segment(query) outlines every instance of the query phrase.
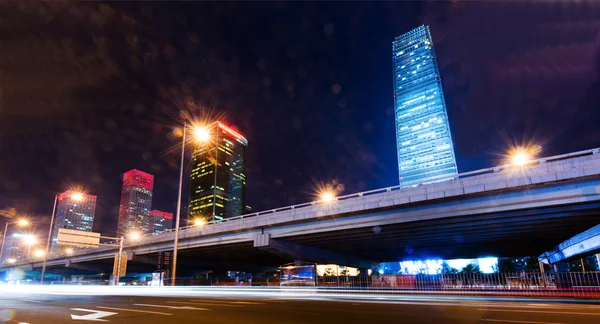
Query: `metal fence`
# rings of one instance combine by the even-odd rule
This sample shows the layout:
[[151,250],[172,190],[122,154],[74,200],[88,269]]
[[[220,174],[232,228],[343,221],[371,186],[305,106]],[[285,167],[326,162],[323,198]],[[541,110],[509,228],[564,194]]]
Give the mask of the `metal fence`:
[[318,287],[333,289],[363,290],[393,292],[436,293],[488,295],[495,294],[545,296],[577,296],[600,297],[600,272],[570,272],[560,273],[521,272],[517,273],[498,273],[486,274],[478,273],[456,274],[383,275],[363,276],[319,276],[316,283]]
[[[319,276],[314,280],[318,292],[340,292],[374,294],[436,294],[480,296],[502,295],[507,296],[556,297],[575,297],[600,298],[600,272],[568,272],[560,273],[521,272],[517,273],[496,273],[490,274],[472,273],[468,274],[402,275],[344,276]],[[252,287],[280,287],[280,277],[272,275],[245,275],[240,277],[224,277],[212,276],[190,277],[180,277],[176,279],[175,286],[211,286],[216,287],[229,286]],[[111,283],[105,278],[101,280],[95,276],[87,278],[82,277],[71,280],[48,281],[48,284],[87,285],[107,285]],[[149,278],[123,277],[120,284],[143,286],[149,285]],[[35,278],[31,278],[21,283],[36,283]],[[165,277],[164,286],[171,286],[170,280]],[[280,289],[300,288],[288,285]]]

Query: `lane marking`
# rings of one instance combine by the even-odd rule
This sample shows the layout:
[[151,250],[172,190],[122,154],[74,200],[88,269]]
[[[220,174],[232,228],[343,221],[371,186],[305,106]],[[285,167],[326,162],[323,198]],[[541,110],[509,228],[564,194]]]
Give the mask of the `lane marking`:
[[74,320],[99,321],[103,321],[104,322],[109,321],[101,318],[109,316],[115,315],[119,314],[117,313],[94,310],[79,308],[71,308],[70,310],[74,311],[91,312],[90,314],[84,315],[75,315],[71,314],[71,318]]
[[494,322],[509,323],[513,323],[532,324],[567,324],[569,323],[550,322],[529,321],[527,321],[509,320],[493,319],[481,319],[481,321]]
[[214,303],[194,302],[186,302],[170,301],[166,301],[166,303],[177,304],[185,304],[201,306],[205,306],[232,307],[245,307],[242,305],[234,305],[218,303]]
[[164,305],[144,304],[132,304],[135,306],[154,307],[162,308],[166,308],[178,310],[203,310],[201,311],[211,310],[206,308],[201,308],[189,306],[172,306]]
[[600,313],[592,313],[572,312],[567,312],[547,311],[541,310],[537,311],[531,310],[507,309],[504,310],[500,309],[481,309],[480,307],[479,311],[501,312],[508,312],[529,313],[535,313],[556,314],[560,314],[579,315],[600,316]]
[[171,313],[157,312],[153,311],[149,311],[133,309],[120,308],[101,306],[95,306],[98,308],[111,310],[124,311],[133,312],[144,313],[160,315],[172,315]]
[[233,302],[228,302],[232,304],[254,305],[264,305],[265,303],[252,302],[240,301],[237,301]]

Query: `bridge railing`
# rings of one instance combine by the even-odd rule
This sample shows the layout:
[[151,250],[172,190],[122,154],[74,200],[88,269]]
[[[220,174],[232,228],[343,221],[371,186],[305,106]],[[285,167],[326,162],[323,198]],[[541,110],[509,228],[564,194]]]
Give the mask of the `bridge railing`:
[[[507,163],[499,166],[483,169],[457,174],[452,177],[445,176],[424,181],[414,182],[408,183],[356,193],[341,196],[334,198],[338,201],[341,201],[366,196],[400,190],[409,190],[413,188],[430,184],[467,178],[484,174],[490,174],[497,173],[516,166]],[[324,202],[320,201],[314,201],[305,203],[277,208],[238,216],[216,221],[211,221],[202,226],[213,225],[228,222],[285,211],[315,206]],[[595,148],[581,151],[530,160],[524,167],[527,167],[554,161],[589,155],[595,155],[600,154],[600,148]],[[157,233],[147,234],[144,236],[151,236],[174,231],[174,228]],[[180,227],[180,230],[183,230],[198,227],[193,225]]]

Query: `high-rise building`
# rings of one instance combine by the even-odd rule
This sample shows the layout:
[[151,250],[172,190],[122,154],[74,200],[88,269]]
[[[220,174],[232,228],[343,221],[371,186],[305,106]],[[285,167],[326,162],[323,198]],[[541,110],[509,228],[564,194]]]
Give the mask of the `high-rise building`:
[[150,216],[151,222],[149,232],[152,233],[158,233],[172,228],[172,224],[173,214],[171,213],[161,211],[157,210],[150,211]]
[[5,238],[4,247],[2,251],[2,259],[0,259],[0,264],[8,263],[8,260],[12,259],[17,260],[26,259],[31,249],[23,243],[23,234],[19,233],[14,233],[11,235],[9,235]]
[[91,232],[93,228],[94,217],[97,197],[92,195],[76,193],[72,191],[67,191],[58,195],[54,229],[53,230],[53,245],[56,245],[59,229],[63,228]]
[[428,26],[421,26],[396,38],[393,44],[393,58],[395,117],[400,184],[405,184],[429,181],[434,182],[447,180],[453,178],[457,173],[457,169],[454,151],[439,71],[437,65],[431,34]]
[[217,220],[242,215],[246,207],[246,162],[247,140],[241,135],[220,122],[216,122],[210,132],[210,140],[198,144],[193,153],[191,170],[190,195],[188,214],[190,218],[202,218],[208,221]]
[[122,188],[117,232],[119,236],[126,235],[131,232],[148,233],[150,232],[151,223],[150,212],[152,200],[152,195],[154,176],[150,174],[134,169],[123,174],[123,186]]

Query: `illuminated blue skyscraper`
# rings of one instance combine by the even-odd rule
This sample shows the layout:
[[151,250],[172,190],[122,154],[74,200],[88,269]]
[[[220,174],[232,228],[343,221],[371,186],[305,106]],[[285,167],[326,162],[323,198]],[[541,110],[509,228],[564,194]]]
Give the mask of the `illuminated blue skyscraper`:
[[393,54],[395,117],[400,184],[406,184],[431,180],[435,182],[450,179],[457,174],[457,170],[452,141],[438,68],[429,27],[421,26],[396,38],[393,44]]

